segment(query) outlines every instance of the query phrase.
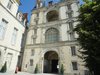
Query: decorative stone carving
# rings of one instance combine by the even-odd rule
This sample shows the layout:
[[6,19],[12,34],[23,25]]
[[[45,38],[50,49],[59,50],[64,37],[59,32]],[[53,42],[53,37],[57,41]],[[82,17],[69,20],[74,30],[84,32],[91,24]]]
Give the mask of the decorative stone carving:
[[36,39],[37,37],[37,35],[32,35],[31,37],[32,39]]
[[[72,70],[70,69],[70,65],[73,58],[71,55],[71,52],[69,52],[69,47],[75,45],[75,46],[77,45],[78,46],[79,45],[77,41],[75,40],[77,39],[72,39],[74,35],[73,29],[72,25],[73,27],[75,23],[73,22],[77,21],[77,17],[75,15],[75,17],[71,14],[75,11],[72,9],[71,8],[71,4],[75,2],[74,0],[63,0],[65,1],[57,4],[51,5],[53,6],[47,7],[39,8],[35,10],[33,10],[33,13],[39,13],[42,15],[40,16],[36,15],[38,16],[35,18],[36,23],[39,20],[39,23],[33,24],[35,25],[30,26],[29,30],[33,30],[32,38],[33,43],[31,44],[27,44],[26,46],[26,50],[29,49],[33,49],[33,47],[36,51],[36,55],[34,55],[34,60],[36,60],[35,65],[38,64],[39,70],[41,72],[43,72],[45,63],[45,59],[44,61],[45,56],[44,56],[46,52],[53,51],[57,52],[59,57],[58,64],[61,65],[63,64],[64,66],[65,72],[68,73],[69,71],[69,74]],[[54,28],[58,29],[60,33],[56,35],[54,34],[55,37],[52,37],[55,39],[56,36],[62,39],[59,40],[61,41],[56,41],[52,43],[53,42],[45,42],[46,38],[46,33],[45,35],[46,31],[50,28]],[[46,21],[46,16],[48,12],[53,11],[51,10],[55,10],[62,15],[59,16],[63,18],[62,19],[61,18],[54,21],[55,20],[51,21]],[[62,11],[67,8],[68,8],[68,11]],[[64,18],[66,15],[66,14],[70,16],[67,16],[67,18]],[[48,39],[50,38],[51,40],[51,36],[49,36]],[[44,20],[45,20],[45,22],[41,22]],[[77,60],[76,56],[75,59],[76,60]],[[50,18],[51,16],[49,14]],[[34,70],[32,69],[31,69],[32,71]],[[51,15],[52,13],[50,13]],[[40,18],[40,20],[38,19]],[[48,35],[50,35],[49,33]],[[30,59],[29,57],[28,59]],[[52,62],[51,60],[50,62]],[[66,66],[67,64],[67,68]],[[54,14],[54,11],[53,13]],[[70,24],[70,27],[69,26]],[[60,36],[57,36],[58,35]]]
[[33,27],[33,29],[37,29],[39,28],[35,25],[31,27]]
[[73,23],[75,21],[72,19],[68,19],[69,20],[66,22],[71,23],[69,22]]
[[36,22],[40,19],[37,17],[33,20]]
[[73,10],[68,10],[66,13],[66,14],[73,13]]

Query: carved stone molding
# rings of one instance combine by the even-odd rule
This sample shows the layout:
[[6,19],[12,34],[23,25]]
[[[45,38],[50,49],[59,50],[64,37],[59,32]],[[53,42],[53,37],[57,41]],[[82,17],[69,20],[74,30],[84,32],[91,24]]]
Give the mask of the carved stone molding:
[[31,37],[32,39],[36,39],[37,37],[37,35],[32,35]]
[[31,44],[26,45],[26,49],[38,48],[42,47],[40,48],[50,48],[55,47],[68,46],[75,45],[79,45],[77,41],[60,41],[62,42],[52,43],[45,43],[33,44],[35,45]]
[[33,14],[38,13],[36,12],[41,12],[49,10],[47,9],[58,8],[58,9],[62,6],[66,6],[67,4],[78,3],[78,1],[76,0],[64,0],[66,1],[57,3],[50,7],[41,7],[33,10],[32,13]]
[[75,21],[77,21],[77,17],[72,17],[70,20],[69,18],[65,19],[56,21],[44,23],[36,25],[31,25],[29,29],[29,30],[33,30],[35,26],[39,28],[44,27],[48,27],[57,26],[61,26],[61,24],[65,24],[70,22],[69,21],[77,22]]

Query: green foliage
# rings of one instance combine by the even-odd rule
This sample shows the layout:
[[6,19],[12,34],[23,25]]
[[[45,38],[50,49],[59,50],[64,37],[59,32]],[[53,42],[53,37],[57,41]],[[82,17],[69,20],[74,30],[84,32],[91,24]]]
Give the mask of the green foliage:
[[0,72],[2,72],[2,73],[6,72],[7,68],[6,63],[6,61],[3,67],[2,67]]
[[60,75],[64,75],[64,68],[62,63],[60,70]]
[[34,73],[38,73],[38,65],[36,65]]
[[89,68],[90,72],[94,74],[95,75],[100,75],[100,0],[91,1],[87,0],[85,1],[87,2],[80,7],[80,12],[79,19],[78,19],[80,23],[76,26],[75,30],[79,36],[80,37],[76,40],[78,40],[80,44],[83,49],[83,51],[79,51],[83,54],[84,62],[85,60],[86,64],[85,66]]

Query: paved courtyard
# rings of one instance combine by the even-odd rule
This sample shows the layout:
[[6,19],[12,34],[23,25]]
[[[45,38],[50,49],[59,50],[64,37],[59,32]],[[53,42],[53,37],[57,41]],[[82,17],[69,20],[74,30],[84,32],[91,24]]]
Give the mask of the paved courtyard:
[[0,73],[0,75],[59,75],[57,74],[43,74],[45,73],[41,74],[34,74],[23,72],[18,72],[17,74],[7,73]]

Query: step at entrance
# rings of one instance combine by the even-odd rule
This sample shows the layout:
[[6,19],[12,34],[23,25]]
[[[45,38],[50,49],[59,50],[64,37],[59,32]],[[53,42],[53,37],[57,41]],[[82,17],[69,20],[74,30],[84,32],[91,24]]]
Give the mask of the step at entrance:
[[50,74],[45,73],[41,74],[35,74],[38,75],[60,75],[58,74]]

